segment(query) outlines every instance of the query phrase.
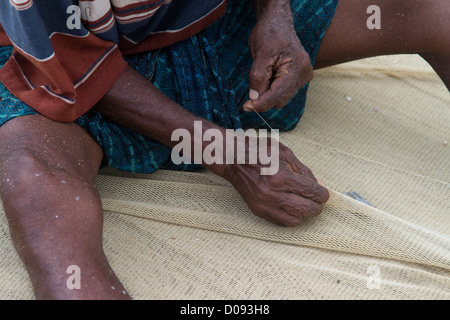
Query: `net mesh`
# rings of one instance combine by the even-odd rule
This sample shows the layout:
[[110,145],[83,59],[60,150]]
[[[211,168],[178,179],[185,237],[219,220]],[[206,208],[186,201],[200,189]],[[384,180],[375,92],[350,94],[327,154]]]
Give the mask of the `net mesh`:
[[[151,175],[138,175],[108,169],[98,177],[98,186],[105,210],[104,245],[108,260],[131,295],[136,299],[450,299],[450,147],[444,142],[450,140],[450,94],[430,67],[419,56],[407,55],[366,59],[317,71],[310,88],[307,109],[301,124],[295,131],[281,134],[281,138],[295,153],[331,189],[331,197],[320,216],[306,221],[296,229],[278,227],[253,216],[237,192],[224,180],[210,173],[188,173],[161,171]],[[28,277],[12,246],[4,214],[0,218],[0,299],[33,299],[33,294]],[[364,197],[365,203],[346,196],[349,191]]]

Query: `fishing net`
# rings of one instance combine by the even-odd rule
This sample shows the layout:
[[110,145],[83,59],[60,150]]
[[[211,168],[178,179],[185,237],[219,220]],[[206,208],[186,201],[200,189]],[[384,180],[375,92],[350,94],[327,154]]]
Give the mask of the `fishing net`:
[[[415,54],[366,59],[317,71],[308,95],[307,110],[296,131],[281,134],[281,139],[330,189],[331,197],[320,216],[307,220],[297,228],[284,228],[273,225],[254,216],[234,188],[225,181],[209,172],[195,173],[160,171],[151,175],[139,175],[107,169],[97,178],[105,212],[104,245],[109,262],[133,298],[144,299],[450,299],[450,158],[450,94],[430,66]],[[31,283],[11,243],[6,220],[2,213],[0,220],[0,299],[33,299]]]

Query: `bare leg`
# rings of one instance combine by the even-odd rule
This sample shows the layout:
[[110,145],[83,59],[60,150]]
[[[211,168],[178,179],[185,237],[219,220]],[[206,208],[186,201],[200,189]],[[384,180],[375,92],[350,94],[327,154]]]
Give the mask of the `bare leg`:
[[[30,276],[36,297],[40,299],[109,299],[130,298],[111,269],[103,251],[102,240],[103,213],[99,196],[95,186],[96,175],[102,158],[102,151],[93,139],[81,128],[74,124],[66,124],[53,122],[40,115],[15,118],[4,125],[0,129],[0,192],[14,245]],[[72,272],[68,267],[74,265],[79,267],[81,289],[71,288],[67,284]]]
[[[341,0],[331,24],[324,38],[317,57],[316,68],[321,68],[345,62],[373,56],[395,54],[419,54],[426,59],[439,75],[450,90],[450,38],[447,33],[450,28],[450,1],[443,0]],[[381,10],[381,29],[370,30],[367,26],[367,19],[371,16],[365,12],[370,5],[378,5]]]

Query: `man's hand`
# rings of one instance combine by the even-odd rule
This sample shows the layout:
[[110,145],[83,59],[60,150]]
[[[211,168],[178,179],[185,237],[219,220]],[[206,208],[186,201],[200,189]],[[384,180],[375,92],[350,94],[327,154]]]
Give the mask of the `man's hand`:
[[[307,82],[311,81],[313,76],[313,68],[308,54],[304,49],[294,29],[292,14],[288,0],[284,4],[273,6],[268,6],[258,10],[258,21],[250,36],[249,43],[254,62],[249,76],[250,90],[250,100],[245,103],[243,111],[253,111],[264,112],[274,108],[283,108]],[[275,1],[265,1],[270,3]]]
[[[298,226],[304,219],[319,215],[323,209],[323,203],[327,202],[329,198],[329,191],[317,181],[310,169],[301,163],[290,149],[283,145],[278,143],[274,144],[269,139],[268,148],[270,155],[272,146],[276,145],[279,149],[279,160],[278,172],[273,175],[261,175],[261,168],[266,166],[261,165],[259,160],[257,164],[249,164],[249,160],[244,164],[237,164],[238,160],[232,165],[227,173],[224,177],[230,182],[240,194],[249,207],[253,214],[275,224],[283,226]],[[247,155],[253,151],[247,141],[245,148]]]
[[[322,210],[322,204],[328,200],[328,190],[319,184],[310,170],[303,165],[288,148],[278,143],[279,157],[272,156],[272,148],[275,144],[271,142],[268,146],[270,156],[278,162],[278,172],[273,175],[261,175],[261,169],[268,165],[262,165],[260,161],[255,164],[251,164],[247,161],[243,164],[236,160],[231,165],[221,164],[203,165],[208,169],[232,183],[255,215],[277,224],[287,226],[296,226],[305,218],[318,215]],[[187,111],[157,89],[154,85],[131,68],[128,68],[107,95],[95,107],[106,117],[169,146],[174,148],[177,142],[173,141],[171,136],[174,131],[183,127],[191,133],[191,137],[195,136],[194,121],[202,121],[203,132],[209,129],[222,130],[224,138],[227,134],[225,129],[218,126]],[[252,155],[255,147],[246,140],[244,145],[240,145],[234,149],[234,157],[239,157],[239,150],[243,150]],[[192,154],[184,154],[184,156],[194,159]],[[193,140],[191,151],[195,149]],[[210,144],[205,142],[203,148]],[[250,159],[247,153],[246,159]]]

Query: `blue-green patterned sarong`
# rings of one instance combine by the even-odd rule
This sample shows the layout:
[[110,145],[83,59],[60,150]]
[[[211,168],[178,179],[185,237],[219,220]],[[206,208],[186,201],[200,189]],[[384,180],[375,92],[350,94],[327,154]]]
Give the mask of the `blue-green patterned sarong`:
[[[248,39],[256,20],[251,0],[229,0],[227,13],[215,23],[195,36],[166,48],[126,57],[127,62],[163,92],[185,108],[195,114],[226,128],[238,129],[259,128],[269,128],[256,113],[243,113],[242,105],[248,98],[249,85],[248,76],[253,61],[248,45]],[[200,168],[195,165],[174,165],[170,159],[170,148],[103,118],[97,111],[93,110],[75,121],[96,139],[104,152],[104,164],[122,170],[143,173],[151,173],[161,168],[192,171]],[[291,0],[294,16],[295,28],[305,49],[309,53],[313,65],[321,42],[334,14],[339,0]],[[296,127],[304,111],[309,83],[282,109],[274,109],[262,114],[271,127],[284,131],[292,130]],[[36,111],[17,99],[0,83],[0,126],[12,119],[19,116],[36,114]],[[0,51],[0,67],[5,64],[12,52],[12,47],[2,47]]]

